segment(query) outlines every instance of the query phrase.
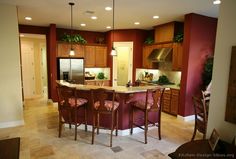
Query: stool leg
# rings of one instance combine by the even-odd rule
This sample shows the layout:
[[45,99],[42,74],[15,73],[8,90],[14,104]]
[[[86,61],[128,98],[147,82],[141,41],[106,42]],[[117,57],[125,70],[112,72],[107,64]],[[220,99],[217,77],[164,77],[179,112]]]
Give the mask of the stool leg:
[[113,132],[114,124],[113,126],[114,122],[114,111],[113,113],[112,111],[111,116],[112,114],[111,119],[112,117],[111,122],[111,128],[110,141],[110,147],[112,147],[112,140]]
[[147,144],[147,138],[148,124],[148,113],[146,109],[145,114],[145,134],[144,132],[145,138],[145,144]]
[[61,113],[59,111],[59,132],[58,136],[60,139],[61,135],[62,126],[61,119]]
[[92,132],[92,144],[94,144],[94,140],[95,128],[96,120],[95,122],[96,114],[97,113],[93,113],[93,119]]
[[84,108],[85,114],[84,113],[85,119],[84,118],[85,121],[85,130],[87,133],[87,103]]
[[132,108],[131,113],[131,117],[130,126],[131,130],[130,133],[132,136],[133,132],[133,128],[134,114],[134,108],[132,106],[131,110]]
[[100,121],[100,115],[98,111],[97,113],[97,134],[99,134]]
[[116,110],[116,136],[118,136],[118,110]]
[[74,118],[75,122],[74,120],[75,124],[75,140],[77,140],[77,110],[73,111],[75,112],[75,120]]

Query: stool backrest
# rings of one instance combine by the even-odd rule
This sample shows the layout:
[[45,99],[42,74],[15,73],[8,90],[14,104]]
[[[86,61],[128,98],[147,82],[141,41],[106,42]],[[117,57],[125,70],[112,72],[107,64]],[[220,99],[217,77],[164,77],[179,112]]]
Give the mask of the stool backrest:
[[112,111],[114,107],[115,97],[115,91],[113,90],[108,90],[103,88],[99,88],[97,89],[93,89],[91,90],[92,104],[93,104],[92,108],[94,109],[94,104],[99,104],[99,106],[97,110],[102,111],[107,111],[107,106],[106,108],[105,103],[107,100],[111,101],[110,104],[112,104],[111,107],[111,111]]
[[164,90],[164,88],[158,88],[154,89],[148,89],[146,95],[146,103],[145,107],[147,108],[149,103],[150,105],[151,103],[151,109],[161,109],[162,102]]

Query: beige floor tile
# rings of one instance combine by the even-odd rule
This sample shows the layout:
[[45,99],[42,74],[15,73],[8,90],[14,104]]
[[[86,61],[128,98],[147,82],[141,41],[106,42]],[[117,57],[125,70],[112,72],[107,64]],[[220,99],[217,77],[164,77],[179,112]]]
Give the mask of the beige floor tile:
[[[56,107],[43,99],[39,99],[35,100],[25,100],[24,115],[25,125],[11,128],[0,129],[0,139],[16,137],[21,137],[20,152],[20,159],[30,159],[34,158],[47,159],[117,159],[137,159],[168,158],[168,154],[176,149],[180,145],[191,140],[194,122],[184,122],[173,116],[163,113],[162,114],[162,140],[158,140],[158,134],[157,127],[148,131],[148,144],[144,144],[144,137],[143,132],[133,135],[113,137],[113,147],[119,146],[122,150],[118,152],[113,152],[109,145],[109,134],[103,134],[95,135],[95,141],[94,145],[91,145],[91,132],[86,132],[83,130],[78,130],[78,137],[77,141],[74,141],[74,129],[63,128],[61,138],[58,138],[58,112]],[[201,135],[197,134],[196,139],[200,139]]]

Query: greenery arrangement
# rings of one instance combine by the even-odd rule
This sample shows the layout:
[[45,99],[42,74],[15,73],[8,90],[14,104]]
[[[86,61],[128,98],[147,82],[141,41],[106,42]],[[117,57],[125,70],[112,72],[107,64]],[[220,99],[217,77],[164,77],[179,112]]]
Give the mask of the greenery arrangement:
[[64,33],[64,34],[61,38],[61,40],[67,42],[71,42],[83,44],[86,44],[87,42],[81,35],[77,34],[72,35]]
[[105,76],[103,72],[99,72],[101,73],[98,73],[97,78],[100,79],[105,79]]
[[174,37],[173,41],[179,43],[183,42],[183,41],[184,34],[183,33],[179,33]]
[[153,37],[149,36],[149,38],[148,36],[144,42],[144,44],[153,44],[154,42],[154,41]]
[[210,82],[212,78],[213,61],[214,60],[213,57],[214,56],[211,56],[207,58],[204,64],[204,66],[202,76],[202,80],[203,84],[202,84],[204,89],[207,87]]

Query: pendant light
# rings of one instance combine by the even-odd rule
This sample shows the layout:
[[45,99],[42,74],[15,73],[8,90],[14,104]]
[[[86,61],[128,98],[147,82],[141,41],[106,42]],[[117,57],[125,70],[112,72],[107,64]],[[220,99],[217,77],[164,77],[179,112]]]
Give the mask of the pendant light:
[[117,52],[114,47],[114,18],[115,4],[115,0],[113,0],[113,17],[112,30],[112,46],[111,55],[113,56],[117,56]]
[[[74,3],[72,2],[69,3],[69,4],[71,7],[71,25],[70,36],[71,38],[72,39],[72,35],[73,21],[73,16],[72,15],[73,11],[73,7]],[[72,43],[72,41],[71,39],[70,43],[71,46],[69,54],[70,56],[74,56],[75,54]]]

